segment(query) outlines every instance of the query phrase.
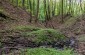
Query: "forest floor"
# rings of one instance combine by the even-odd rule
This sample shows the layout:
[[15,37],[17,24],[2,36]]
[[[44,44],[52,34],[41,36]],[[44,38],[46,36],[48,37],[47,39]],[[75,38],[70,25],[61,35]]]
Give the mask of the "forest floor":
[[[75,37],[77,39],[78,43],[78,48],[75,50],[79,53],[83,55],[85,55],[85,46],[84,48],[85,44],[85,39],[84,41],[85,35],[85,14],[81,15],[77,17],[73,17],[67,16],[66,15],[64,23],[60,23],[59,17],[60,19],[61,17],[62,16],[58,16],[52,17],[54,18],[50,21],[48,23],[45,27],[45,24],[43,23],[29,23],[28,21],[30,17],[30,14],[25,11],[24,9],[14,6],[8,2],[4,0],[2,1],[0,0],[0,7],[1,5],[0,10],[0,35],[1,35],[0,39],[1,43],[0,44],[1,45],[2,42],[3,44],[2,43],[3,47],[1,46],[0,46],[1,50],[0,48],[0,53],[2,48],[3,51],[7,53],[11,52],[10,51],[10,49],[15,50],[19,49],[23,51],[22,49],[28,47],[28,46],[33,48],[35,47],[39,47],[43,45],[43,44],[36,44],[28,39],[29,38],[23,37],[22,37],[21,33],[28,32],[30,33],[36,31],[36,30],[40,32],[41,32],[40,35],[43,31],[41,30],[44,29],[51,28],[59,31],[63,33],[65,36],[70,37]],[[26,31],[23,30],[25,30],[24,28],[20,28],[21,27],[23,27],[23,26],[27,26]],[[30,28],[29,28],[28,25],[30,26],[34,26]],[[15,28],[18,27],[18,30]],[[50,47],[52,44],[49,46]],[[19,28],[18,25],[19,26],[20,26]],[[41,27],[42,29],[40,29]],[[52,38],[54,38],[53,36]],[[43,43],[45,44],[47,43]],[[55,42],[54,44],[56,44]]]

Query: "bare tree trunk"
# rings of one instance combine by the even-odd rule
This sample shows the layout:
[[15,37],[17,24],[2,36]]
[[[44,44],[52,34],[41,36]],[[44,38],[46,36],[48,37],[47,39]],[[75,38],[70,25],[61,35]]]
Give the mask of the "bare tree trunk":
[[80,9],[82,12],[82,0],[80,0]]
[[24,10],[25,7],[25,0],[22,0],[22,6]]
[[35,22],[39,21],[38,20],[39,12],[39,0],[37,0],[37,8],[36,17]]
[[16,4],[18,7],[18,0],[16,0]]
[[63,18],[64,20],[63,15],[63,0],[62,1],[62,7],[61,5],[62,9],[62,24],[64,22]]
[[29,4],[30,12],[30,19],[29,21],[31,24],[32,20],[32,7],[31,0],[29,0]]

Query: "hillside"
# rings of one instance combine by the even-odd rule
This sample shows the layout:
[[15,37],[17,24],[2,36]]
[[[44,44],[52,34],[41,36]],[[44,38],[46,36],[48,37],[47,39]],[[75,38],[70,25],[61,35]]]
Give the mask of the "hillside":
[[[27,9],[31,11],[27,11],[26,8],[26,6],[24,10],[22,7],[19,7],[20,4],[17,5],[19,6],[17,6],[11,3],[14,1],[10,2],[9,0],[0,0],[0,55],[4,54],[5,55],[23,55],[21,54],[28,55],[38,55],[42,54],[45,55],[45,52],[48,55],[66,55],[64,54],[71,55],[85,55],[85,39],[84,41],[85,37],[85,14],[80,14],[76,16],[75,17],[73,13],[71,14],[67,13],[63,14],[60,14],[52,16],[55,13],[62,12],[60,11],[54,12],[54,10],[53,11],[48,9],[50,7],[48,6],[52,6],[50,8],[53,6],[51,5],[49,5],[45,8],[48,10],[42,9],[41,8],[43,5],[39,8],[38,5],[40,4],[38,4],[36,9],[34,10]],[[32,22],[29,22],[29,21],[32,15],[33,18],[31,19],[33,19]],[[36,5],[36,3],[31,3],[31,5]],[[36,18],[37,16],[37,22],[35,22]],[[40,10],[38,12],[38,8],[42,10]],[[23,6],[26,5],[26,4],[23,5],[23,2],[22,4]],[[28,2],[32,2],[34,1],[30,1]],[[50,3],[47,3],[44,5],[48,4]],[[18,4],[20,2],[19,0]],[[32,6],[30,7],[29,5],[30,9]],[[54,9],[56,10],[57,10],[59,9]],[[43,13],[46,12],[48,13]],[[50,2],[52,2],[51,0]],[[53,7],[55,7],[54,5]],[[52,15],[51,13],[52,11]],[[68,12],[68,9],[67,10]],[[46,11],[43,11],[44,10]]]
[[[29,18],[30,18],[30,14],[27,12],[24,9],[20,8],[13,5],[11,3],[6,0],[4,0],[2,1],[2,0],[0,0],[0,14],[3,14],[4,16],[6,16],[6,17],[4,17],[2,15],[0,15],[1,16],[0,19],[6,19],[6,20],[4,20],[4,22],[2,22],[0,21],[0,23],[1,25],[0,25],[2,28],[10,27],[10,26],[22,25],[22,24],[25,25],[28,24]],[[9,17],[8,19],[7,17]],[[3,21],[3,20],[2,21]],[[8,21],[7,21],[8,20]]]

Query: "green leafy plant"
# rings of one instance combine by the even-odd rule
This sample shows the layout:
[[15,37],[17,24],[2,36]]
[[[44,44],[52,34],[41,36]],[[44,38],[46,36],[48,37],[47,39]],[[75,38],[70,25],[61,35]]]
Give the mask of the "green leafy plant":
[[30,48],[32,49],[27,49],[27,52],[23,53],[26,55],[74,55],[74,54],[71,49],[63,50],[58,50],[50,48]]

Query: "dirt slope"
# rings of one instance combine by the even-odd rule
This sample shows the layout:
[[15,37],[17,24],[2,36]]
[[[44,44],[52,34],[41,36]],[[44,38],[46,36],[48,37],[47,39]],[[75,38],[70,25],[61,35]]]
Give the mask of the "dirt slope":
[[84,14],[82,15],[81,15],[77,17],[73,18],[69,21],[66,21],[68,25],[65,24],[65,23],[60,26],[59,28],[63,34],[64,33],[66,36],[71,37],[76,37],[79,43],[78,48],[79,49],[75,49],[80,53],[82,54],[80,55],[85,55],[85,14]]
[[17,20],[17,18],[22,19],[28,19],[29,17],[29,13],[22,9],[12,5],[13,4],[11,4],[6,0],[0,0],[0,6],[3,7],[4,11],[6,11],[10,17],[11,15],[12,18],[16,18]]
[[[0,21],[0,27],[2,27],[2,28],[0,28],[0,29],[5,29],[9,27],[12,27],[12,26],[17,26],[17,25],[27,25],[29,22],[28,22],[29,21],[30,15],[28,12],[26,12],[24,9],[17,7],[13,5],[10,2],[8,2],[8,0],[0,0],[0,8],[2,11],[0,11],[0,13],[3,13],[5,16],[9,17],[9,19],[6,19],[3,22],[2,21]],[[4,17],[1,18],[4,19]],[[1,17],[1,15],[0,16]],[[10,19],[10,20],[9,20]]]

